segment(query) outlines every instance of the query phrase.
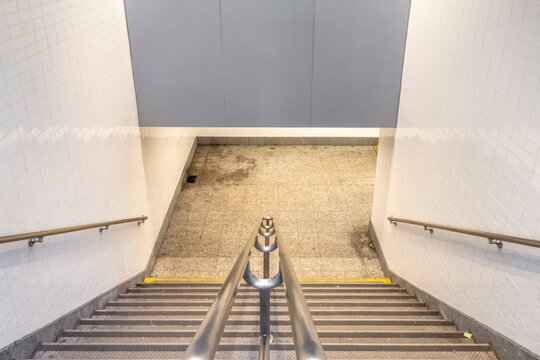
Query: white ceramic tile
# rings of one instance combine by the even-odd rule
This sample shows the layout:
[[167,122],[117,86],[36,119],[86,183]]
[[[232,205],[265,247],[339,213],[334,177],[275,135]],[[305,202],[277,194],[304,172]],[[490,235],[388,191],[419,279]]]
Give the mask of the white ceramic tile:
[[505,243],[502,250],[488,244],[486,239],[438,231],[431,235],[421,228],[402,224],[395,227],[384,220],[388,215],[540,239],[540,181],[538,175],[540,136],[540,17],[537,0],[472,2],[464,0],[412,0],[398,123],[394,138],[385,139],[386,130],[381,132],[372,220],[391,269],[416,285],[537,353],[540,353],[540,307],[538,301],[540,249]]
[[[0,1],[0,236],[25,232],[149,214],[123,2],[102,0],[58,1],[46,0]],[[116,226],[101,234],[96,229],[45,238],[45,243],[29,249],[25,242],[2,244],[0,251],[0,348],[32,332],[139,272],[144,268],[153,244],[151,222],[141,226],[130,224]]]

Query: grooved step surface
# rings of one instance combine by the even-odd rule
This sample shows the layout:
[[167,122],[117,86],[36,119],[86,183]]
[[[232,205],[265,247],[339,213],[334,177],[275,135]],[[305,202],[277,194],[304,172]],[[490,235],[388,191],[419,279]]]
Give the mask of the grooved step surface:
[[[303,284],[309,306],[322,344],[329,359],[476,359],[496,360],[487,344],[476,344],[473,338],[465,337],[463,333],[458,331],[452,321],[443,319],[437,311],[428,308],[394,284],[360,284]],[[91,317],[80,319],[75,329],[64,331],[54,343],[42,344],[33,358],[62,359],[155,359],[180,358],[192,339],[212,301],[207,295],[216,296],[220,284],[210,284],[159,283],[153,284],[141,283],[126,294],[108,303],[104,309],[96,310]],[[258,293],[241,286],[223,335],[216,359],[258,359],[259,312]],[[284,290],[278,288],[272,292],[271,319],[271,329],[273,336],[271,347],[271,359],[295,359],[294,345]],[[162,298],[163,294],[168,294],[170,298]],[[152,294],[152,298],[142,297]]]
[[[309,307],[336,307],[340,306],[349,307],[381,307],[388,306],[392,307],[401,306],[412,306],[414,307],[425,306],[425,303],[420,303],[412,299],[357,299],[357,301],[335,298],[329,299],[305,299]],[[210,306],[213,300],[190,299],[182,300],[135,300],[130,299],[126,300],[111,301],[107,303],[108,307],[175,307],[198,306]],[[259,306],[259,299],[236,299],[234,306]],[[272,299],[271,305],[275,307],[282,306],[287,306],[287,302],[285,298],[279,299]]]
[[[402,308],[404,307],[375,309],[367,308],[346,308],[338,307],[334,309],[323,309],[311,310],[311,314],[315,317],[319,316],[322,317],[359,316],[409,316],[430,315],[435,316],[439,313],[435,310],[412,308]],[[207,307],[194,308],[193,306],[180,309],[164,309],[160,308],[156,309],[114,309],[96,310],[95,315],[110,315],[133,316],[141,315],[152,316],[180,316],[191,315],[204,316],[207,311]],[[259,313],[258,307],[233,307],[230,313],[232,315],[250,315],[257,316]],[[277,308],[271,306],[270,315],[288,315],[288,311],[287,307]]]
[[[345,293],[349,294],[354,293],[365,293],[369,294],[378,293],[406,293],[406,290],[398,287],[390,287],[386,288],[378,287],[360,287],[356,288],[348,287],[312,287],[303,289],[304,294],[308,295],[316,293],[333,293],[340,294]],[[144,287],[139,288],[129,288],[128,292],[134,293],[171,294],[209,293],[216,294],[219,289],[211,288],[195,288],[191,287],[187,288],[177,287],[160,287],[162,288]],[[253,289],[239,289],[238,294],[248,294],[255,295],[259,293]],[[283,289],[274,289],[270,292],[274,294],[279,293],[285,294]]]
[[[315,325],[318,331],[355,331],[359,333],[373,331],[395,331],[428,332],[434,333],[441,332],[447,332],[456,330],[454,326],[428,326],[414,325],[410,326],[384,325],[319,325]],[[104,329],[111,330],[154,330],[158,329],[163,330],[194,330],[198,329],[200,322],[193,325],[134,325],[112,325],[108,324],[96,325],[91,325],[79,324],[78,329],[90,331],[93,330],[99,331]],[[259,331],[259,322],[253,322],[251,323],[234,325],[229,323],[224,330],[238,330]],[[290,324],[272,323],[272,331],[290,331]]]
[[[192,336],[188,337],[61,337],[56,341],[60,344],[133,344],[137,345],[146,344],[178,344],[189,345]],[[473,341],[464,337],[458,338],[418,338],[414,337],[408,338],[366,338],[320,337],[323,345],[327,342],[343,344],[353,344],[357,345],[366,344],[454,344],[471,344]],[[232,344],[253,344],[258,347],[259,341],[257,334],[250,337],[223,337],[221,342]],[[293,348],[293,342],[292,337],[285,338],[274,336],[273,344],[288,344]]]
[[[326,353],[328,359],[345,360],[388,360],[386,359],[412,360],[497,360],[494,354],[486,352],[417,352],[413,351],[395,352],[370,352],[328,351]],[[36,353],[34,359],[181,359],[183,352],[169,351],[150,352],[106,351],[101,352],[77,351],[41,351]],[[215,358],[217,360],[258,360],[258,352],[254,351],[247,351],[240,354],[233,352],[218,351]],[[270,360],[296,360],[295,352],[291,351],[279,351],[275,350],[271,352]]]
[[[305,293],[305,295],[307,301],[316,299],[327,300],[330,296],[337,300],[339,299],[348,300],[366,300],[417,300],[414,296],[410,295],[386,293],[379,293],[361,294],[353,292],[349,294],[341,294],[334,292],[330,292],[326,293],[313,294]],[[213,300],[217,294],[217,292],[214,293],[172,294],[136,293],[124,294],[119,295],[119,300],[179,300],[196,299]],[[252,300],[259,299],[259,295],[256,293],[247,294],[241,293],[236,296],[237,301],[246,300]],[[285,293],[275,293],[271,295],[272,301],[286,299]]]

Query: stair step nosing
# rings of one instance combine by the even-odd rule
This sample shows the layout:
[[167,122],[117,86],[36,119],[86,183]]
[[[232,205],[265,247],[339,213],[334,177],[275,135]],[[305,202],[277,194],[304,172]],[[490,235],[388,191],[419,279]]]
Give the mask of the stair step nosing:
[[[298,282],[302,288],[307,287],[326,287],[349,288],[366,287],[373,288],[371,287],[380,288],[399,287],[399,284],[395,283],[371,282],[357,282]],[[223,282],[191,282],[159,281],[150,283],[142,282],[138,282],[135,286],[142,287],[219,287],[223,286]],[[242,283],[240,288],[249,288],[249,285]],[[283,287],[281,284],[279,287]]]
[[[337,343],[326,343],[322,343],[324,351],[394,351],[425,352],[429,351],[434,352],[472,352],[491,351],[490,344],[485,344],[464,343],[458,344],[387,344],[383,343],[361,344]],[[155,343],[140,344],[119,344],[97,343],[88,344],[76,343],[43,343],[38,347],[38,351],[186,351],[188,344]],[[226,344],[223,343],[219,345],[218,351],[257,351],[259,344]],[[294,345],[291,343],[274,343],[270,345],[272,350],[294,350]]]
[[[439,314],[437,310],[339,310],[328,311],[320,310],[311,310],[311,316],[324,315],[333,315],[337,316],[344,315],[437,315]],[[97,310],[93,313],[96,315],[206,315],[207,311],[206,309],[197,310],[196,308],[191,310]],[[246,311],[232,310],[228,315],[259,315],[259,311]],[[269,315],[289,315],[288,311],[279,311],[271,310]]]
[[[320,288],[302,289],[303,293],[338,293],[342,292],[349,293],[391,292],[406,292],[406,289],[395,287],[390,288]],[[164,287],[160,288],[132,287],[128,288],[128,292],[155,293],[177,293],[200,292],[208,292],[217,293],[221,288],[170,288]],[[254,288],[241,288],[237,293],[243,293],[258,292],[258,290]],[[284,292],[284,288],[276,288],[271,290],[274,292]]]
[[[425,307],[426,303],[414,301],[394,302],[327,302],[307,301],[307,305],[310,307],[319,307],[323,306],[334,307]],[[150,306],[157,307],[162,306],[166,307],[195,306],[210,306],[214,301],[109,301],[106,306],[117,307],[139,307]],[[239,306],[243,307],[250,306],[259,306],[260,302],[258,300],[247,302],[243,301],[233,303],[234,306]],[[273,302],[270,304],[285,306],[287,302]]]
[[[339,294],[306,294],[305,297],[307,300],[312,299],[327,299],[329,295],[334,299],[357,299],[388,300],[404,300],[408,299],[413,300],[417,298],[413,295],[404,295],[396,294],[398,295],[386,294],[376,295],[354,294],[347,295]],[[214,299],[218,294],[196,294],[198,295],[190,294],[166,294],[158,293],[154,294],[136,293],[129,293],[127,294],[120,294],[118,299],[179,299],[183,298],[192,299]],[[243,295],[241,294],[236,296],[236,299],[259,299],[259,294],[255,293],[253,294]],[[286,299],[286,294],[272,294],[270,298],[272,299]]]
[[[390,330],[386,331],[364,331],[336,330],[332,331],[325,330],[317,332],[320,338],[340,338],[344,337],[349,338],[461,338],[465,336],[462,332],[454,331],[441,331],[437,332],[415,331],[394,331]],[[182,338],[193,337],[197,330],[66,330],[62,332],[62,337],[178,337]],[[222,337],[255,337],[259,336],[259,331],[239,330],[224,330]],[[273,337],[292,337],[292,331],[272,331]]]
[[[445,319],[400,319],[396,320],[392,319],[314,319],[315,325],[359,325],[410,326],[454,326],[454,321]],[[181,319],[177,320],[169,319],[104,319],[84,318],[79,320],[79,325],[170,325],[199,325],[203,322],[203,317],[196,319]],[[227,325],[259,325],[259,318],[251,320],[241,320],[243,319],[233,320],[229,319]],[[287,321],[271,320],[271,325],[285,324],[290,323]]]

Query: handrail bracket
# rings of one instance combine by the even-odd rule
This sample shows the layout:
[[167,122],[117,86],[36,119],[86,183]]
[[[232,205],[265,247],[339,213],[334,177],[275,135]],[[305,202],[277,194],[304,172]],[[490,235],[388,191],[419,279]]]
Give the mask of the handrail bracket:
[[503,246],[503,242],[501,240],[492,238],[488,238],[489,244],[493,244],[497,245],[498,248],[502,248]]
[[424,226],[424,230],[427,231],[429,231],[432,235],[434,231],[434,230],[433,228],[428,226]]
[[37,243],[43,243],[43,236],[38,236],[40,237],[37,237],[29,239],[28,245],[31,247],[32,247]]

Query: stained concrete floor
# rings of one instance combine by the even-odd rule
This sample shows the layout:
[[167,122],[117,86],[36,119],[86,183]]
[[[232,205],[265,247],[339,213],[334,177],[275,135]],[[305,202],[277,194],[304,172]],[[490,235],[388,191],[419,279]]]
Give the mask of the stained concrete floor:
[[[375,252],[370,245],[368,226],[371,209],[376,159],[376,151],[370,146],[198,146],[188,175],[197,175],[196,183],[186,183],[179,197],[161,249],[151,276],[192,278],[213,277],[226,277],[254,228],[265,215],[273,216],[283,241],[287,241],[298,277],[303,278],[381,278],[383,274]],[[250,259],[253,272],[260,275],[262,254],[254,249]],[[277,271],[277,256],[272,255],[272,272]]]

